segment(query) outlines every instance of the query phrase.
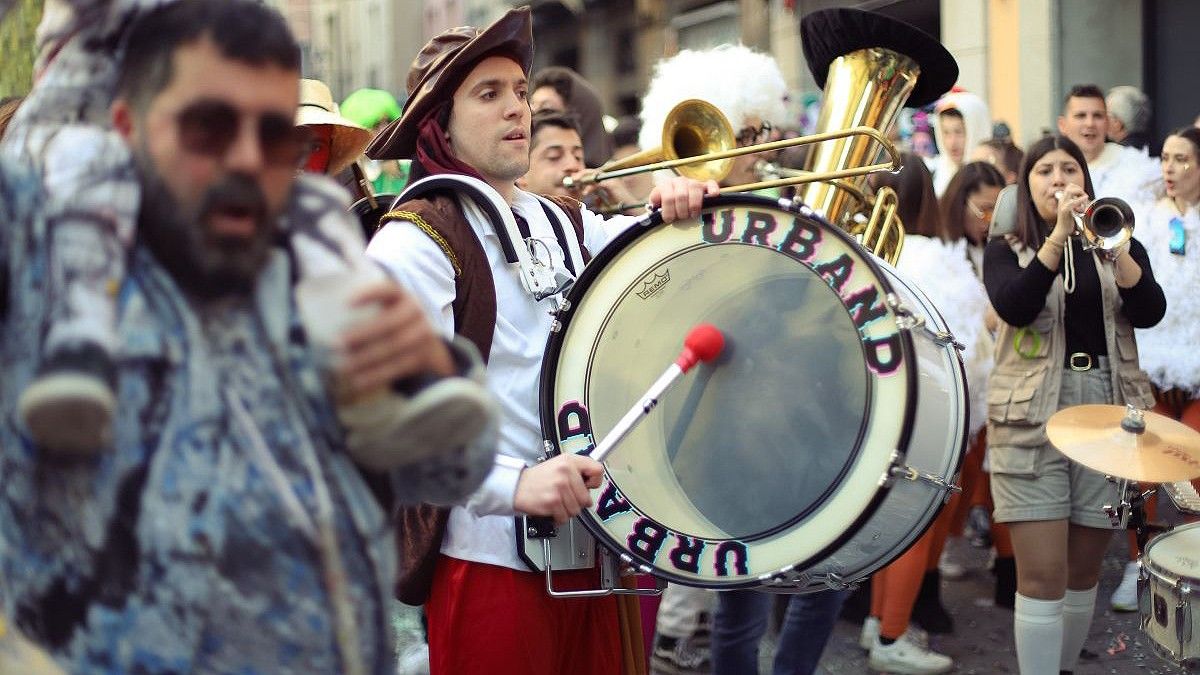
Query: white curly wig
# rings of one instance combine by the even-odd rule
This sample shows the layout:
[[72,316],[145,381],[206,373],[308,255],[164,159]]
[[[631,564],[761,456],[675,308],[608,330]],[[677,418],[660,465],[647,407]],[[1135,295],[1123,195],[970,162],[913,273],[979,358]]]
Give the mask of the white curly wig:
[[640,116],[642,124],[638,140],[642,150],[661,145],[663,123],[669,111],[681,101],[692,98],[702,99],[716,106],[729,120],[735,132],[746,126],[746,117],[755,116],[776,126],[786,123],[787,87],[780,69],[773,57],[753,51],[742,45],[724,45],[703,51],[685,50],[656,64],[654,73],[643,101]]

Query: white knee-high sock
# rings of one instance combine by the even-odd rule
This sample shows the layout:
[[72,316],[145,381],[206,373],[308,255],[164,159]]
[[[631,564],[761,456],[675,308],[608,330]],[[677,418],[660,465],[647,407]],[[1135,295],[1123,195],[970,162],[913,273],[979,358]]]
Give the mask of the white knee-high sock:
[[1088,589],[1079,591],[1068,589],[1065,594],[1062,611],[1063,629],[1062,648],[1059,669],[1063,670],[1074,671],[1080,651],[1086,639],[1093,616],[1097,590],[1097,585]]
[[1015,599],[1014,614],[1014,631],[1020,675],[1058,675],[1063,639],[1063,600],[1043,600],[1026,597],[1017,592]]

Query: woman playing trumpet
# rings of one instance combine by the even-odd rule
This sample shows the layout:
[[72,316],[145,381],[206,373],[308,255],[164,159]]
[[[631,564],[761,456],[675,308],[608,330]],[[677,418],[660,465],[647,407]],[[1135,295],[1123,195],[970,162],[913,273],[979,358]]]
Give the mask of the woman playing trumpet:
[[1155,280],[1144,248],[1134,239],[1106,252],[1085,249],[1076,233],[1076,216],[1092,197],[1092,184],[1082,152],[1066,137],[1046,137],[1030,148],[1017,183],[1015,224],[996,223],[984,256],[984,283],[993,306],[1002,321],[996,341],[996,365],[989,380],[988,421],[989,453],[996,522],[1009,523],[1017,565],[1017,592],[1014,614],[1014,631],[1020,672],[1031,675],[1073,670],[1091,622],[1100,567],[1113,527],[1102,507],[1116,495],[1104,476],[1067,458],[1047,441],[1045,426],[1050,414],[1065,407],[1088,403],[1127,404],[1148,409],[1153,403],[1148,380],[1139,368],[1133,329],[1155,326],[1166,311],[1163,290]]

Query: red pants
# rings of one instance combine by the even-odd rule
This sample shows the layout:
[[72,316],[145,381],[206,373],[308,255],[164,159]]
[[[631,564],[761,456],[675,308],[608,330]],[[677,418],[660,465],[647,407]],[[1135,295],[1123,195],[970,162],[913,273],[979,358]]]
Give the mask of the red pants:
[[[546,593],[543,575],[441,556],[438,561],[429,602],[425,606],[428,622],[431,675],[465,675],[475,673],[525,675],[620,675],[622,649],[616,602],[613,596],[570,600],[553,598]],[[555,573],[555,590],[595,589],[598,576],[595,570]]]

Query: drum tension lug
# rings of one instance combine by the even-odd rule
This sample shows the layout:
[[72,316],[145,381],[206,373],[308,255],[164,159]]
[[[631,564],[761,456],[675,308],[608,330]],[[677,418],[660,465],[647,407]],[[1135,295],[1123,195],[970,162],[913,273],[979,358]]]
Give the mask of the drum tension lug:
[[921,481],[928,483],[941,490],[953,493],[961,493],[963,489],[959,486],[954,484],[939,476],[925,472],[920,471],[908,465],[894,465],[890,470],[890,475],[895,478],[901,478],[912,482]]

